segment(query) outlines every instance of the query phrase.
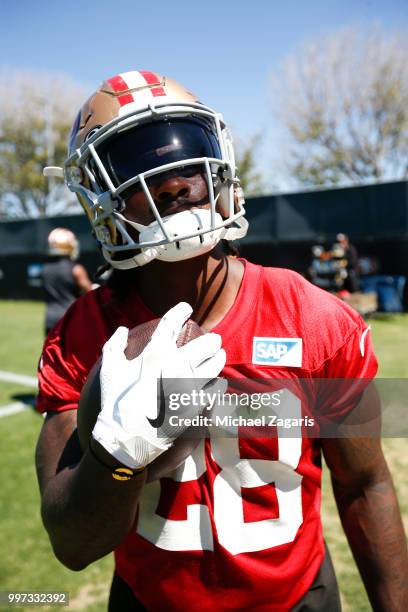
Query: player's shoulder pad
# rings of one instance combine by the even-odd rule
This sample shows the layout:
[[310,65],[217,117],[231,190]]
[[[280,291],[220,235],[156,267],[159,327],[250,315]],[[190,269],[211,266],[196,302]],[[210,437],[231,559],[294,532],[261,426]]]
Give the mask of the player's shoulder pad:
[[268,279],[268,285],[282,305],[282,312],[293,320],[296,328],[296,335],[303,339],[306,361],[308,365],[307,369],[314,370],[338,351],[357,330],[363,330],[367,325],[357,311],[334,295],[314,285],[297,272],[288,269],[266,268],[266,272]]

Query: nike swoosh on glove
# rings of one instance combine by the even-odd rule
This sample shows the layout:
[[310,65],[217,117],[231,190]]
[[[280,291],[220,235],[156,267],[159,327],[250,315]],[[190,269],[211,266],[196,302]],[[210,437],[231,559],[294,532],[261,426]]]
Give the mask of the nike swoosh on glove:
[[[157,429],[152,425],[158,418],[158,387],[171,378],[171,392],[186,392],[186,379],[194,379],[194,388],[198,390],[216,385],[215,379],[224,367],[226,359],[225,351],[221,347],[221,337],[214,333],[207,333],[178,348],[176,342],[183,325],[192,312],[191,305],[181,302],[166,313],[159,323],[148,344],[140,355],[132,360],[126,358],[124,352],[128,339],[128,329],[120,326],[104,346],[100,374],[101,396],[101,409],[92,433],[93,437],[118,461],[131,468],[141,468],[146,466],[172,445],[174,441],[187,427]],[[180,406],[178,411],[179,423],[185,418],[193,418],[202,412],[204,406],[190,404],[186,407]]]

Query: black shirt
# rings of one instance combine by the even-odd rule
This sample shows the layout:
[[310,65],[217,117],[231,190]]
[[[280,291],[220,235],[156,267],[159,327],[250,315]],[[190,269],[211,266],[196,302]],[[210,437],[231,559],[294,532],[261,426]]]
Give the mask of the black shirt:
[[79,290],[74,280],[73,273],[74,263],[67,257],[54,257],[44,264],[42,276],[45,295],[46,309],[46,320],[45,324],[47,333],[60,319],[65,313],[68,308],[80,294]]

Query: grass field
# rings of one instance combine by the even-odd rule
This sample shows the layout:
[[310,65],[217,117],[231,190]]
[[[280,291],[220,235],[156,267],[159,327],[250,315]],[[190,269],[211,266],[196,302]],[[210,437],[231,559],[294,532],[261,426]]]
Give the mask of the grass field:
[[[34,449],[43,418],[30,409],[18,414],[0,418],[1,453],[0,458],[1,483],[0,496],[0,590],[64,590],[70,593],[70,610],[93,612],[104,610],[113,564],[109,556],[78,574],[63,568],[54,558],[39,516],[39,499],[33,461]],[[1,343],[0,348],[0,370],[4,370],[34,376],[42,344],[43,306],[36,302],[0,302]],[[331,550],[341,590],[343,606],[346,612],[362,612],[370,609],[338,519],[326,469],[323,484],[323,519],[326,537]],[[371,320],[374,340],[380,363],[380,376],[390,378],[408,378],[407,342],[408,338],[408,315],[380,316]],[[406,527],[408,529],[408,456],[405,439],[385,439],[384,449],[394,476]],[[14,383],[0,382],[0,407],[33,396],[34,390]]]

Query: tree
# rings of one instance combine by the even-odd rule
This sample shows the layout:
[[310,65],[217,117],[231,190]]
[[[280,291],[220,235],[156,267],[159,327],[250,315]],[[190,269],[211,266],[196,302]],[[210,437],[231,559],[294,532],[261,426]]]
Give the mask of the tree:
[[[86,96],[84,89],[64,75],[23,71],[0,70],[0,219],[8,219],[52,215],[81,210],[76,198],[65,186],[62,182],[43,177],[43,168],[48,165],[61,166],[66,158],[68,135],[76,113]],[[247,195],[258,193],[262,190],[261,176],[256,172],[254,152],[259,143],[259,136],[254,136],[247,145],[241,148],[237,159],[242,185]]]
[[250,138],[248,144],[244,145],[239,139],[235,147],[236,151],[236,162],[241,185],[246,196],[260,194],[263,190],[262,176],[256,169],[256,151],[260,143],[260,135],[255,135]]
[[290,175],[299,183],[306,185],[320,185],[359,182],[363,180],[398,180],[407,176],[408,168],[408,46],[407,37],[397,33],[387,36],[377,27],[372,27],[365,33],[352,28],[340,30],[312,44],[307,44],[285,60],[279,79],[273,78],[273,88],[279,98],[278,113],[289,133],[289,146],[287,154],[287,165]]
[[70,211],[78,207],[76,200],[62,184],[57,184],[43,177],[42,169],[47,165],[61,165],[66,157],[67,140],[74,115],[84,98],[84,90],[63,75],[27,72],[11,72],[3,70],[0,74],[0,219],[20,218],[30,216],[36,217]]

